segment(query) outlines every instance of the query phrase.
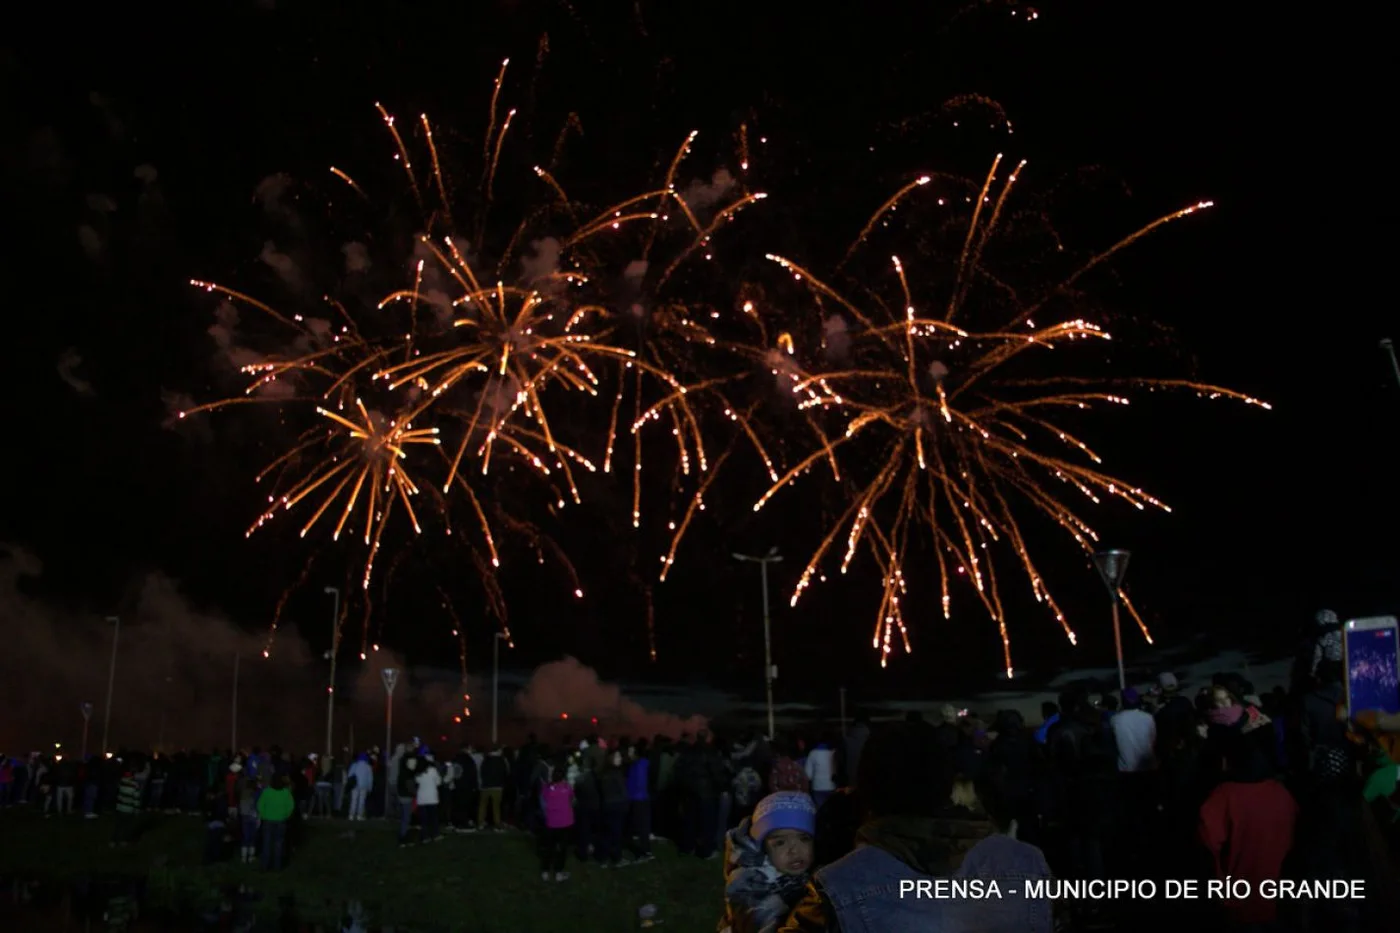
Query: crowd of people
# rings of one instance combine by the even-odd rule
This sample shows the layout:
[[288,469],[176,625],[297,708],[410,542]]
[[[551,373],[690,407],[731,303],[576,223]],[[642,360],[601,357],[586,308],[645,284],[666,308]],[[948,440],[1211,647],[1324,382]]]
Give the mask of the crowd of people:
[[31,803],[47,816],[115,812],[112,846],[129,845],[146,810],[203,814],[209,862],[237,855],[277,871],[304,821],[325,818],[397,820],[399,846],[435,844],[447,833],[525,831],[537,838],[542,882],[565,882],[571,860],[615,868],[651,860],[654,839],[670,839],[682,856],[723,861],[724,907],[720,928],[731,933],[884,930],[1115,928],[1132,909],[1163,910],[1088,896],[901,897],[900,882],[944,880],[981,893],[996,879],[1244,880],[1250,895],[1173,906],[1187,919],[1267,930],[1280,921],[1280,900],[1261,896],[1260,881],[1370,881],[1365,899],[1314,897],[1289,902],[1283,917],[1340,933],[1374,927],[1387,892],[1395,893],[1394,854],[1400,823],[1395,797],[1400,749],[1388,717],[1346,714],[1340,653],[1331,636],[1335,618],[1320,614],[1317,637],[1301,655],[1293,686],[1260,696],[1242,674],[1218,674],[1208,683],[1184,685],[1170,672],[1141,687],[1106,691],[1086,682],[1066,688],[1033,727],[1011,709],[986,717],[945,706],[935,723],[913,713],[904,721],[873,725],[862,717],[848,730],[818,738],[746,735],[725,743],[704,732],[649,739],[595,736],[480,751],[468,744],[444,756],[415,739],[392,750],[296,758],[279,748],[165,755],[127,752],[78,761],[60,755],[0,756],[0,807]]
[[[1105,691],[1090,682],[1070,686],[1042,708],[1042,721],[1034,729],[1010,709],[988,718],[946,706],[935,724],[914,713],[903,724],[857,725],[839,745],[834,762],[770,772],[766,798],[728,834],[726,915],[721,927],[731,933],[902,930],[1150,929],[1193,922],[1212,930],[1323,929],[1340,932],[1390,927],[1397,913],[1400,806],[1397,796],[1397,716],[1346,708],[1339,622],[1334,613],[1320,612],[1300,652],[1290,689],[1280,686],[1262,697],[1243,673],[1218,673],[1208,683],[1184,685],[1169,671],[1145,686]],[[1166,881],[1195,881],[1201,893],[1213,882],[1228,882],[1228,896],[1167,901]],[[901,894],[912,879],[947,883],[951,896],[923,898]],[[836,774],[837,793],[789,783],[804,771]],[[1045,887],[1046,898],[1027,898],[1025,880],[1068,879],[1078,884]],[[1107,894],[1109,881],[1132,883],[1119,898]],[[987,885],[999,879],[1003,897],[987,897]]]

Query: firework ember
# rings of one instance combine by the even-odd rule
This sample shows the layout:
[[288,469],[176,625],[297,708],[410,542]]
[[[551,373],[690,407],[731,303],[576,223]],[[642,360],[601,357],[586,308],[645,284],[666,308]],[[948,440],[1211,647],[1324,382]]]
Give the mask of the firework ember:
[[[788,258],[770,255],[823,308],[833,307],[853,321],[842,365],[807,371],[795,357],[785,361],[793,390],[828,419],[825,440],[777,479],[753,507],[757,510],[811,469],[824,467],[854,490],[841,516],[824,535],[800,575],[791,599],[794,606],[831,557],[844,574],[861,552],[871,557],[882,578],[872,643],[885,664],[896,632],[906,653],[910,648],[904,600],[916,527],[932,540],[944,618],[952,618],[951,580],[964,578],[999,632],[1007,675],[1013,671],[1000,564],[1010,561],[1074,643],[1075,634],[1035,564],[1018,516],[1028,510],[1048,517],[1087,552],[1099,539],[1081,509],[1112,497],[1139,509],[1168,507],[1147,492],[1102,470],[1096,452],[1056,422],[1056,413],[1127,403],[1131,388],[1173,388],[1268,408],[1259,400],[1216,386],[1180,380],[1099,380],[1073,375],[1018,379],[1013,365],[1031,358],[1044,365],[1051,352],[1075,343],[1107,343],[1110,333],[1081,316],[1060,319],[1069,287],[1088,271],[1158,226],[1211,206],[1198,204],[1162,217],[1121,240],[1025,302],[986,261],[1022,164],[1000,179],[1000,156],[972,201],[960,249],[949,253],[944,287],[923,292],[911,286],[904,262],[891,256],[887,297],[868,284],[869,306],[857,303]],[[880,207],[845,258],[868,240],[878,220],[930,183],[927,175],[903,187]],[[1146,637],[1151,638],[1136,611],[1129,609]]]

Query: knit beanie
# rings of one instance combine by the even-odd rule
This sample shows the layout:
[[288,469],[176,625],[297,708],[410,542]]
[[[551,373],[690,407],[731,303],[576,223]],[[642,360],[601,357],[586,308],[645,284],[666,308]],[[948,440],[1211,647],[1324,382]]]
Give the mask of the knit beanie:
[[750,834],[761,846],[772,832],[786,829],[797,830],[815,836],[816,820],[816,809],[810,794],[794,791],[780,791],[762,798],[755,807],[751,823]]

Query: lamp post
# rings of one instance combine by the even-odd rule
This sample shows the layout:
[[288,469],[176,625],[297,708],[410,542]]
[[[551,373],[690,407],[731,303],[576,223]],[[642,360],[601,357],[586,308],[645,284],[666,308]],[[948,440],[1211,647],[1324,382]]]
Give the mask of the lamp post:
[[1379,346],[1388,354],[1397,383],[1400,384],[1400,361],[1397,357],[1393,342],[1390,338],[1385,338],[1380,341]]
[[384,766],[385,801],[384,812],[386,818],[391,816],[390,804],[392,793],[389,778],[389,769],[388,765],[391,752],[392,718],[392,697],[400,672],[394,668],[385,668],[380,672],[386,692],[386,738],[382,758]]
[[768,589],[768,567],[770,563],[780,562],[784,559],[779,555],[776,547],[771,547],[765,556],[758,557],[736,553],[731,554],[736,560],[760,564],[763,607],[764,640],[765,656],[765,678],[768,732],[769,740],[775,735],[775,725],[773,701],[773,682],[776,677],[776,669],[772,662],[771,635]]
[[1114,549],[1097,552],[1093,557],[1093,561],[1110,594],[1112,609],[1112,616],[1120,691],[1126,689],[1120,621],[1121,587],[1131,555],[1127,550]]
[[[498,739],[498,708],[499,686],[499,653],[501,641],[509,639],[505,632],[495,632],[493,643],[492,703],[491,710],[491,742],[494,749]],[[508,641],[508,647],[514,647]]]
[[109,668],[109,675],[104,708],[104,715],[102,739],[102,750],[105,756],[108,750],[110,719],[120,626],[120,618],[116,616],[110,616],[105,619],[114,625],[114,630]]
[[340,614],[340,591],[337,587],[328,586],[323,589],[325,593],[333,596],[333,611],[332,644],[328,654],[330,662],[330,680],[328,688],[328,698],[325,751],[326,758],[330,758],[332,754],[333,742],[334,691],[339,638],[340,634],[339,618]]
[[80,709],[84,721],[81,747],[80,760],[86,761],[87,757],[88,736],[90,721],[93,710],[93,705],[89,702],[82,702]]

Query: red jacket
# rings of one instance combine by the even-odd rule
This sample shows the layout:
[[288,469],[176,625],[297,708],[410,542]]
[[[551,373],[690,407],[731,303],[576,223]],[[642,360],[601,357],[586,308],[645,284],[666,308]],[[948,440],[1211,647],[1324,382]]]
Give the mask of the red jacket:
[[1257,893],[1260,882],[1267,879],[1279,880],[1283,861],[1291,848],[1298,807],[1288,790],[1277,781],[1271,779],[1257,782],[1224,782],[1215,789],[1201,807],[1199,834],[1201,840],[1213,856],[1217,878],[1233,877],[1248,880],[1252,893],[1248,899],[1226,901],[1226,910],[1237,923],[1261,923],[1273,921],[1276,916],[1276,901],[1262,899]]

